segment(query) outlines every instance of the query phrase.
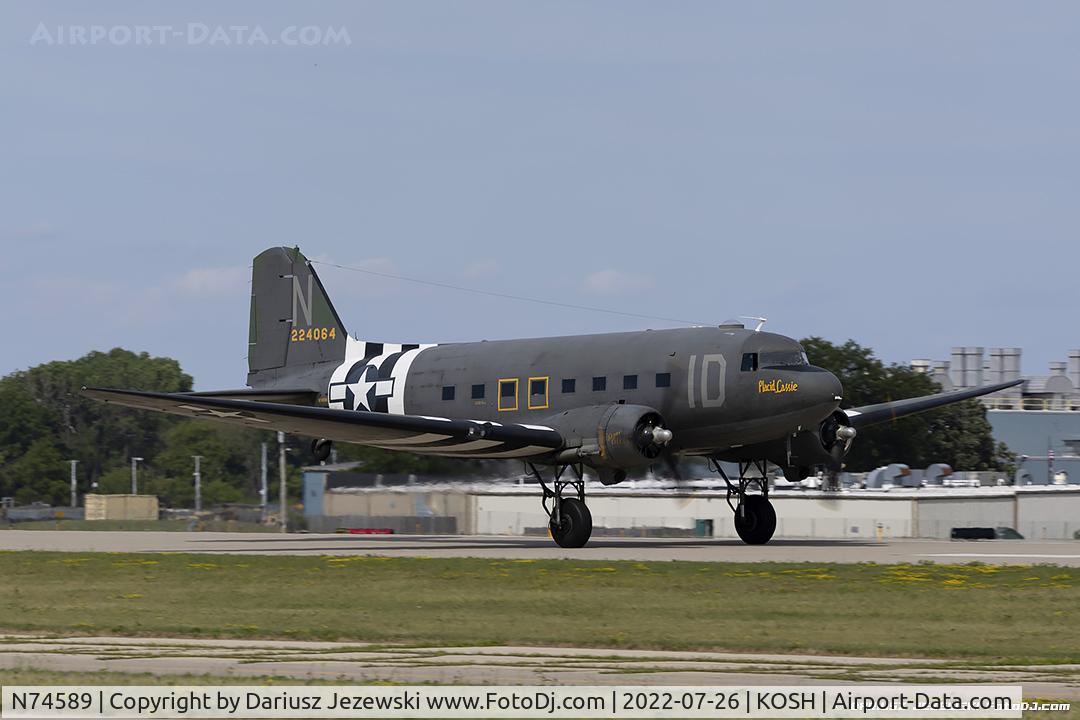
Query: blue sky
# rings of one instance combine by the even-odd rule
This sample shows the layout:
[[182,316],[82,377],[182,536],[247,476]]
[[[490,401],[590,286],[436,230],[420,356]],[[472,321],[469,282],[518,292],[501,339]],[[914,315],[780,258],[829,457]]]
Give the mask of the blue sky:
[[[246,370],[247,268],[253,255],[272,245],[299,245],[310,257],[428,280],[694,321],[719,322],[737,315],[765,315],[773,331],[864,342],[889,361],[947,357],[951,345],[1023,346],[1025,373],[1039,373],[1080,343],[1080,241],[1080,5],[1073,3],[386,2],[382,3],[28,3],[0,4],[0,248],[0,280],[13,311],[0,346],[0,373],[117,346],[177,357],[201,389],[241,386]],[[351,333],[376,341],[448,341],[622,330],[664,323],[480,297],[326,268],[320,273]],[[291,28],[346,29],[348,40],[322,45],[272,44]],[[146,46],[119,41],[137,26],[174,27],[180,36]],[[61,43],[59,27],[114,31],[117,42]],[[234,35],[228,43],[196,38],[219,27]],[[251,41],[257,27],[271,42]]]

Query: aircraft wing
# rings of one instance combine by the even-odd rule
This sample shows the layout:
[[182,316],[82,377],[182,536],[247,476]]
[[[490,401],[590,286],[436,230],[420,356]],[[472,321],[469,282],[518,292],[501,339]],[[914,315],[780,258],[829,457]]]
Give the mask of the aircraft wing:
[[181,393],[164,393],[93,388],[83,388],[83,395],[108,403],[190,417],[214,420],[258,429],[284,431],[289,433],[402,451],[450,457],[475,458],[522,458],[543,456],[561,448],[564,441],[560,433],[550,427],[521,424],[503,424],[487,421],[355,411]]
[[945,405],[996,392],[1022,384],[1022,379],[1009,382],[975,388],[870,405],[844,410],[854,428],[861,428],[936,408]]

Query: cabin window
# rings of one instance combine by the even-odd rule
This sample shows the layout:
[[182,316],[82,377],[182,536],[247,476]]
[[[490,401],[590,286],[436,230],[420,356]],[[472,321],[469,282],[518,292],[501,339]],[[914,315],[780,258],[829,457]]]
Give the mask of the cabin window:
[[481,400],[485,398],[485,384],[473,384],[471,391],[471,396],[473,400]]
[[515,377],[514,379],[499,379],[499,390],[498,411],[516,411],[518,408],[518,381]]
[[606,377],[593,377],[592,382],[592,388],[593,392],[601,392],[606,391]]
[[561,386],[562,393],[567,394],[576,392],[576,379],[563,379]]
[[655,377],[655,386],[658,388],[665,388],[670,387],[671,383],[671,373],[657,373]]
[[638,386],[638,377],[635,373],[635,375],[625,375],[623,378],[623,390],[636,390]]
[[741,370],[745,372],[757,370],[759,366],[758,359],[758,353],[744,353],[742,359]]
[[529,379],[529,390],[528,409],[544,409],[548,407],[548,383],[549,379],[546,377],[534,377]]
[[442,386],[442,399],[445,401],[453,401],[455,398],[455,386]]

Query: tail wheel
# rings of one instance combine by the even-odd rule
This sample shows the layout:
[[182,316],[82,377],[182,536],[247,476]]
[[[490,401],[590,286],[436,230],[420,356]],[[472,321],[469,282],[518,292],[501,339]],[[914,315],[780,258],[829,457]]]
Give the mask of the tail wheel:
[[735,528],[740,538],[747,544],[755,545],[767,543],[771,538],[776,528],[776,513],[770,501],[761,495],[746,495],[736,509],[734,518]]
[[590,511],[584,502],[576,498],[563,498],[559,506],[560,521],[557,526],[553,520],[549,524],[549,529],[554,540],[560,547],[569,548],[579,548],[584,546],[590,538],[592,529],[592,520]]

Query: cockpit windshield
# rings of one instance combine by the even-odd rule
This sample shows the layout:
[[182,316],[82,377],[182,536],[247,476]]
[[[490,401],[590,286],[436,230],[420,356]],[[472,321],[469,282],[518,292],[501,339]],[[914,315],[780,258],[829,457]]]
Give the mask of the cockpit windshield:
[[760,354],[760,367],[772,367],[801,366],[810,365],[806,353],[801,349],[797,349],[774,351],[762,351]]

